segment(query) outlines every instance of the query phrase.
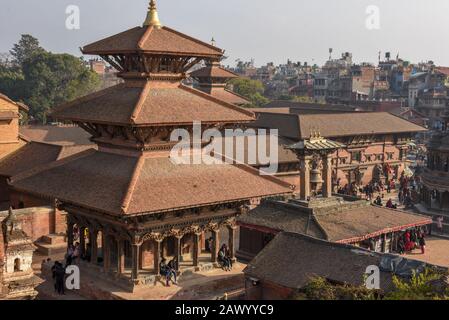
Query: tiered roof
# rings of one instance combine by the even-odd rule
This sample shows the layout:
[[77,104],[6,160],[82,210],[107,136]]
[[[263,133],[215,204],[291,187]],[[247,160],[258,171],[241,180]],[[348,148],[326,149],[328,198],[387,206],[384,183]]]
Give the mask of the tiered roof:
[[124,216],[146,214],[246,200],[257,198],[291,193],[292,189],[290,185],[272,177],[260,176],[259,171],[245,165],[174,164],[170,159],[167,144],[169,133],[173,128],[186,127],[198,121],[217,128],[251,122],[255,119],[253,113],[200,91],[181,85],[185,70],[202,59],[219,59],[223,53],[220,49],[160,25],[154,1],[151,0],[149,13],[143,27],[137,27],[119,34],[84,47],[83,52],[87,54],[99,54],[121,67],[120,75],[125,79],[124,83],[86,96],[56,108],[51,117],[61,120],[71,120],[94,135],[100,150],[88,150],[52,163],[39,166],[12,178],[12,187],[19,191],[80,206],[113,215]]
[[240,76],[222,67],[218,61],[209,62],[205,67],[196,70],[190,73],[190,76],[198,82],[199,89],[223,101],[237,105],[245,105],[251,103],[246,98],[226,88],[227,81],[238,77]]
[[130,215],[168,211],[174,208],[186,208],[238,201],[267,196],[290,193],[290,185],[269,176],[259,176],[258,170],[244,165],[202,165],[179,165],[172,163],[168,157],[134,157],[89,150],[14,177],[13,184],[16,190],[31,191],[37,195],[77,204],[97,210],[118,215]]
[[205,123],[223,122],[228,123],[240,123],[254,120],[254,113],[245,110],[206,94],[201,91],[187,87],[179,83],[171,83],[144,81],[137,81],[130,83],[123,83],[101,91],[91,94],[59,107],[52,113],[53,117],[61,120],[88,121],[99,123],[109,123],[121,125],[156,126],[188,124],[198,121]]

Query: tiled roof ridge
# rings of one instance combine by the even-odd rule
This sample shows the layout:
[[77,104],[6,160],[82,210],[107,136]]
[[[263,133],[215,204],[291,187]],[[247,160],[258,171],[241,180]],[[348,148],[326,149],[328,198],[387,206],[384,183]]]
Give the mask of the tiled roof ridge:
[[289,188],[293,191],[295,189],[294,185],[290,184],[271,175],[261,175],[259,169],[257,169],[251,166],[241,163],[236,163],[235,166],[252,174],[253,174],[257,175],[266,180],[276,183],[281,186]]
[[188,40],[192,41],[196,43],[207,47],[215,51],[221,55],[223,54],[223,50],[208,43],[204,42],[200,40],[190,36],[186,34],[170,28],[166,26],[163,26],[162,29],[163,29],[170,32],[180,36]]
[[229,89],[225,88],[224,89],[224,90],[241,98],[244,100],[249,101],[247,102],[251,102],[247,99],[249,98],[247,98],[242,95],[235,92]]
[[131,202],[136,185],[139,179],[141,170],[145,162],[145,157],[141,156],[138,159],[137,163],[136,163],[131,177],[127,190],[122,202],[121,209],[122,213],[125,214],[128,212],[128,209]]
[[241,113],[246,115],[255,119],[255,114],[252,112],[244,108],[239,107],[235,105],[222,100],[217,98],[202,91],[180,84],[179,88],[207,99],[213,102],[220,104],[225,107]]
[[[398,115],[386,112],[376,112],[379,113],[387,113],[397,118],[410,123],[415,125],[427,131],[428,129],[422,126],[411,121],[401,117]],[[411,108],[410,110],[412,110]],[[413,111],[415,111],[414,109]]]
[[148,38],[154,29],[154,26],[152,25],[148,25],[150,26],[144,26],[146,29],[144,33],[138,42],[137,46],[139,49],[140,50],[144,51],[144,49],[142,48],[145,42]]
[[90,56],[90,53],[86,53],[86,46],[91,46],[96,44],[102,41],[105,41],[114,38],[119,35],[126,33],[132,30],[137,30],[143,27],[139,26],[136,26],[136,27],[131,28],[123,31],[116,34],[111,35],[107,37],[96,41],[85,46],[81,48],[81,52],[84,54],[89,54]]
[[87,156],[98,151],[92,148],[62,159],[45,164],[31,169],[14,176],[9,180],[9,184],[11,185],[14,183],[22,180],[37,174],[47,170],[61,166],[65,164],[73,161]]
[[[149,94],[151,88],[150,83],[151,82],[147,81],[144,86],[139,96],[139,98],[134,108],[133,112],[131,116],[131,121],[135,124],[138,117]],[[149,27],[152,28],[153,28],[153,26]]]
[[13,159],[21,154],[25,151],[24,147],[25,147],[32,144],[37,144],[49,146],[54,148],[58,148],[62,149],[58,152],[61,152],[63,148],[61,146],[53,144],[49,144],[44,142],[36,141],[31,140],[24,145],[20,147],[4,157],[0,160],[0,163],[8,160]]
[[[107,94],[108,93],[124,86],[126,84],[124,83],[119,83],[119,84],[103,89],[75,99],[69,102],[64,103],[55,107],[51,113],[51,115],[57,114],[59,112],[64,110],[72,106],[76,103],[87,101],[94,98],[100,97]],[[57,115],[55,116],[57,119]]]

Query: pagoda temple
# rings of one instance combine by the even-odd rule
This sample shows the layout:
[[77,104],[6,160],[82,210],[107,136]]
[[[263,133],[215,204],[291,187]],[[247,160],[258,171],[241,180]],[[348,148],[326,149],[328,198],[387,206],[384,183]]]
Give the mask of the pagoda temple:
[[250,101],[238,94],[226,88],[228,81],[239,77],[240,76],[222,67],[219,61],[208,61],[205,67],[194,71],[190,73],[190,77],[197,81],[194,87],[198,89],[222,100],[233,104],[242,106],[250,104]]
[[[124,82],[57,107],[51,116],[55,119],[73,122],[91,134],[99,150],[91,149],[13,177],[11,184],[12,191],[38,198],[57,199],[60,208],[68,213],[68,244],[74,244],[74,226],[79,231],[81,252],[90,263],[82,262],[84,270],[97,270],[110,278],[123,280],[132,286],[148,283],[158,275],[161,258],[177,258],[179,271],[185,268],[200,270],[202,265],[215,263],[219,247],[225,240],[233,258],[235,249],[236,217],[248,210],[249,206],[267,197],[277,197],[291,194],[291,185],[269,176],[261,176],[258,170],[242,164],[175,164],[170,158],[170,153],[177,141],[170,141],[170,135],[174,129],[184,129],[191,133],[194,122],[201,121],[201,131],[211,128],[240,128],[255,120],[253,113],[204,92],[183,85],[182,81],[191,67],[202,61],[217,61],[223,56],[223,50],[162,25],[159,19],[155,1],[151,0],[144,24],[88,45],[82,48],[83,54],[98,55],[117,69]],[[211,141],[204,141],[199,145],[188,145],[192,155]]]

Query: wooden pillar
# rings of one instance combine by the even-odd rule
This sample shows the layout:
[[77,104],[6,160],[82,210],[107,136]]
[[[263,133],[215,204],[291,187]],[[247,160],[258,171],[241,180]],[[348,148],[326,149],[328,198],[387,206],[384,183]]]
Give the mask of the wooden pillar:
[[89,236],[90,238],[89,243],[90,241],[91,253],[91,263],[96,264],[98,259],[98,246],[97,242],[98,232],[97,230],[90,230]]
[[200,245],[201,237],[202,234],[200,233],[194,233],[193,236],[193,266],[196,267],[199,265],[199,257],[201,249]]
[[139,258],[140,244],[132,244],[132,280],[137,280],[139,275]]
[[80,253],[81,257],[84,257],[85,255],[86,250],[85,231],[86,227],[82,226],[83,227],[79,227],[79,231],[80,235],[79,234],[80,244]]
[[303,200],[308,200],[310,196],[310,164],[311,158],[308,156],[301,156],[299,160],[300,160],[300,192],[300,199]]
[[213,262],[217,262],[217,258],[219,250],[220,243],[219,234],[219,229],[215,230],[211,230],[212,236],[213,242],[212,240],[211,257],[211,261]]
[[175,253],[174,251],[176,262],[176,266],[175,264],[176,271],[179,271],[179,266],[181,254],[181,241],[182,237],[175,237]]
[[74,223],[72,222],[68,219],[67,224],[67,243],[68,247],[72,245],[73,245],[73,231]]
[[107,234],[103,233],[103,242],[102,246],[103,254],[103,269],[105,273],[109,272],[110,266],[110,248],[109,237]]
[[230,258],[233,260],[235,260],[235,234],[236,226],[229,226],[228,229],[229,239],[228,243]]
[[387,238],[387,234],[383,234],[382,239],[382,252],[385,253],[386,253],[387,249],[387,243],[386,245]]
[[324,198],[328,198],[332,197],[332,159],[331,154],[323,156],[322,162],[323,160],[323,180],[322,193]]
[[160,264],[161,256],[162,240],[154,240],[153,246],[154,262],[154,273],[157,275],[161,274],[160,273]]
[[392,231],[390,241],[390,252],[391,254],[394,250],[394,234]]
[[124,244],[124,240],[122,239],[118,239],[117,242],[117,273],[119,276],[123,274],[125,269],[125,259]]

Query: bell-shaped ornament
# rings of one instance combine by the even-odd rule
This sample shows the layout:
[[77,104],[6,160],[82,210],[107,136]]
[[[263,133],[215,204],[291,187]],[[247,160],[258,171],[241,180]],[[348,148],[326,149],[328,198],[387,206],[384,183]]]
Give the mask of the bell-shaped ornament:
[[321,183],[323,182],[321,172],[321,170],[317,169],[312,169],[311,171],[310,182],[313,183],[317,183],[315,184]]

